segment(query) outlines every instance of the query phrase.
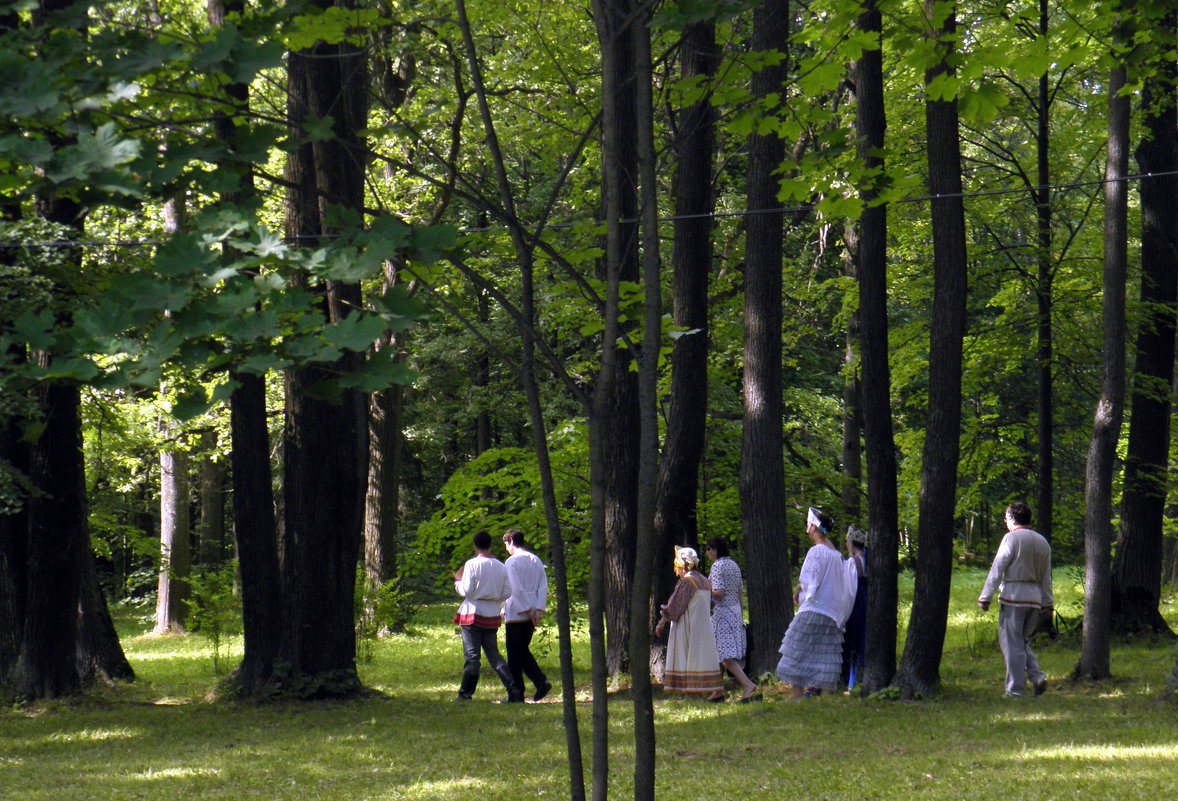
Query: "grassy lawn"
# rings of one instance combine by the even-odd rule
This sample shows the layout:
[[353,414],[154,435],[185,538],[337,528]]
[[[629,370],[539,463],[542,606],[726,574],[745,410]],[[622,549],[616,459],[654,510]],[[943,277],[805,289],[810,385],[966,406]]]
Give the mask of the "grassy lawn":
[[[461,648],[446,605],[426,608],[415,633],[379,641],[360,675],[374,695],[354,701],[256,706],[209,702],[204,695],[215,682],[210,645],[198,636],[155,638],[128,630],[123,644],[141,679],[132,685],[92,690],[82,699],[0,710],[0,799],[59,801],[117,799],[349,799],[566,799],[565,739],[559,702],[508,706],[490,703],[504,693],[493,675],[485,675],[473,704],[451,703],[461,669]],[[1113,652],[1114,679],[1099,686],[1070,684],[1065,677],[1077,660],[1079,641],[1075,634],[1036,645],[1051,682],[1044,697],[1014,701],[1001,698],[1003,667],[995,641],[996,612],[984,615],[971,606],[984,575],[975,570],[956,572],[943,667],[943,692],[934,699],[915,702],[825,697],[790,703],[771,686],[762,705],[711,705],[658,695],[656,702],[660,799],[1151,799],[1178,799],[1178,707],[1156,700],[1178,652],[1174,644],[1143,640],[1116,643]],[[611,798],[631,795],[632,756],[629,700],[620,692],[611,705]],[[1077,574],[1062,570],[1056,575],[1061,612],[1079,617]],[[543,631],[541,663],[556,680],[555,631]],[[588,685],[587,643],[582,633],[576,643],[579,684]],[[581,706],[582,737],[588,765],[590,707]],[[1178,602],[1171,600],[1164,612],[1178,626]]]

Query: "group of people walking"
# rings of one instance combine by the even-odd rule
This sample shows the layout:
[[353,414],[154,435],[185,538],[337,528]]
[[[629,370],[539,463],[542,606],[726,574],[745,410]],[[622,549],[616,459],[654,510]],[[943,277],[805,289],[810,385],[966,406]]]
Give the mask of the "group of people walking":
[[[848,531],[846,558],[830,540],[831,518],[812,507],[807,512],[807,535],[812,542],[802,566],[793,599],[796,611],[782,641],[776,676],[790,686],[789,699],[800,699],[845,687],[848,694],[861,681],[866,641],[867,591],[866,533],[852,526]],[[470,700],[479,682],[480,653],[484,653],[508,692],[504,702],[524,702],[524,676],[535,686],[534,702],[548,695],[552,686],[529,650],[533,633],[545,610],[548,583],[542,561],[527,549],[524,533],[512,528],[503,535],[509,558],[503,564],[490,553],[491,536],[482,530],[474,536],[475,555],[454,575],[454,588],[463,600],[453,620],[461,627],[465,661],[457,700]],[[712,538],[707,544],[710,572],[702,574],[698,553],[691,547],[676,547],[674,565],[678,583],[663,606],[654,633],[660,637],[669,626],[663,684],[664,690],[698,695],[713,703],[725,701],[723,670],[728,672],[741,688],[734,700],[745,704],[763,697],[742,667],[747,644],[744,624],[742,575],[723,538]],[[1046,689],[1046,679],[1028,643],[1043,614],[1052,612],[1051,551],[1045,537],[1030,529],[1031,511],[1024,503],[1007,506],[1004,518],[1009,532],[1002,540],[977,605],[986,611],[996,590],[1000,594],[999,639],[1006,665],[1006,696],[1019,697],[1029,680],[1036,697]],[[497,633],[501,620],[506,629],[507,660],[498,653]]]

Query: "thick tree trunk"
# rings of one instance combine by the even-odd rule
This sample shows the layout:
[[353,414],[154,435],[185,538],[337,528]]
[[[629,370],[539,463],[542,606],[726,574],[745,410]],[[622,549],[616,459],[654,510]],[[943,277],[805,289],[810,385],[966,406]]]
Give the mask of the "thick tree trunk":
[[76,693],[81,684],[76,662],[79,599],[82,574],[81,554],[88,547],[80,416],[80,396],[78,388],[65,382],[50,382],[41,391],[46,424],[31,454],[29,478],[37,493],[29,498],[29,525],[26,567],[25,619],[21,632],[20,650],[8,682],[18,697],[29,699],[64,696]]
[[[20,509],[8,514],[0,515],[0,684],[6,684],[11,670],[19,654],[24,622],[24,607],[27,589],[26,574],[29,521],[27,504],[22,504]],[[0,460],[7,464],[11,470],[25,476],[29,468],[29,448],[22,440],[22,434],[17,421],[5,419],[0,427]]]
[[[285,476],[282,576],[285,614],[280,656],[291,672],[283,683],[285,691],[310,696],[350,694],[360,688],[355,666],[354,591],[362,534],[367,468],[367,410],[364,396],[353,390],[341,390],[338,403],[314,397],[316,384],[333,379],[340,368],[346,371],[355,357],[348,357],[343,364],[291,370],[286,379]],[[363,208],[363,159],[358,134],[365,124],[367,78],[364,54],[347,42],[337,45],[317,44],[308,51],[290,54],[288,65],[291,122],[300,125],[306,111],[321,118],[332,117],[334,138],[314,143],[310,159],[305,151],[291,154],[292,182],[287,234],[305,242],[327,232],[324,224],[330,205],[356,211]],[[362,305],[359,286],[329,282],[322,295],[322,310],[329,321],[336,322]]]
[[[1164,72],[1147,80],[1141,97],[1146,133],[1135,152],[1140,172],[1148,175],[1139,183],[1142,223],[1141,248],[1142,280],[1140,294],[1143,313],[1137,337],[1127,455],[1125,466],[1120,538],[1112,564],[1111,623],[1113,630],[1125,632],[1145,630],[1173,634],[1160,612],[1163,527],[1166,500],[1175,345],[1175,309],[1178,298],[1178,215],[1175,204],[1178,193],[1178,116],[1175,104],[1175,65],[1169,61],[1160,68]],[[1174,15],[1170,14],[1168,27],[1173,31]]]
[[[708,286],[711,263],[714,192],[712,184],[715,113],[709,96],[683,111],[676,129],[675,215],[672,260],[674,273],[672,289],[673,322],[689,331],[674,341],[670,357],[671,377],[664,444],[656,494],[654,559],[649,628],[654,629],[657,605],[670,596],[676,581],[671,559],[674,544],[698,545],[697,494],[707,420]],[[679,45],[681,78],[686,79],[711,79],[719,62],[714,23],[700,23],[686,27]],[[651,659],[656,675],[660,676],[665,637],[659,639]]]
[[158,634],[183,633],[188,612],[189,580],[191,569],[188,460],[186,450],[164,450],[160,454],[161,482],[161,503],[160,538],[162,562],[159,573],[154,632]]
[[1083,636],[1080,659],[1073,673],[1076,678],[1098,680],[1110,676],[1110,621],[1111,557],[1113,502],[1112,488],[1117,446],[1122,422],[1125,385],[1125,288],[1127,269],[1127,177],[1130,116],[1129,97],[1119,94],[1127,81],[1124,65],[1111,70],[1109,85],[1108,138],[1105,180],[1103,310],[1103,374],[1101,395],[1097,405],[1087,460],[1085,482],[1085,579]]
[[[962,352],[966,323],[967,256],[962,189],[957,100],[926,99],[927,152],[933,238],[934,295],[930,326],[928,413],[921,474],[915,590],[904,654],[896,680],[904,694],[928,693],[937,686],[946,628],[950,586],[960,428]],[[956,38],[955,10],[951,10],[940,29],[929,32],[943,47],[939,62],[925,73],[926,86],[952,69],[948,64]],[[930,16],[934,15],[931,0],[926,5]]]
[[[789,543],[785,522],[785,495],[783,458],[782,339],[782,289],[783,219],[780,213],[763,213],[780,205],[777,199],[779,180],[776,173],[785,157],[784,144],[775,133],[750,136],[746,202],[753,213],[746,219],[746,261],[744,283],[744,332],[743,419],[740,479],[741,512],[745,541],[751,643],[747,674],[756,677],[775,668],[780,639],[792,617],[791,586],[789,572],[780,568]],[[751,49],[756,52],[786,51],[789,34],[789,0],[768,0],[755,9]],[[753,74],[753,95],[759,99],[782,91],[788,70],[784,60]]]
[[[860,357],[861,329],[860,311],[856,311],[848,317],[843,362],[843,402],[841,495],[842,523],[862,525],[862,386]],[[845,275],[852,280],[858,280],[859,245],[858,232],[854,226],[848,226],[846,232]]]
[[[364,535],[365,573],[369,586],[376,587],[396,577],[398,568],[397,545],[400,518],[399,511],[400,470],[403,447],[403,407],[404,387],[396,385],[372,394],[369,407],[369,464]],[[389,342],[387,347],[398,347],[398,342]]]
[[123,651],[99,580],[94,552],[87,548],[82,555],[82,571],[76,656],[79,675],[84,682],[97,678],[109,684],[115,681],[134,681],[135,674]]
[[887,306],[887,206],[876,202],[878,183],[885,169],[883,154],[886,126],[882,56],[882,17],[876,0],[867,0],[856,25],[879,46],[865,51],[852,67],[856,89],[856,127],[858,155],[873,174],[866,178],[859,194],[866,204],[859,222],[858,255],[859,302],[862,391],[861,397],[866,462],[869,533],[868,564],[868,623],[863,685],[868,693],[887,687],[894,678],[896,663],[898,588],[898,538],[897,471],[891,412]]

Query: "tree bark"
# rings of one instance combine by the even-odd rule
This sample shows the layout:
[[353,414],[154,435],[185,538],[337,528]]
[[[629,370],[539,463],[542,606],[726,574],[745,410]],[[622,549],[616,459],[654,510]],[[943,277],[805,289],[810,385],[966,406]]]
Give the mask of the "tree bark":
[[161,518],[160,525],[161,563],[159,572],[154,634],[183,633],[188,611],[189,583],[191,563],[188,464],[187,452],[178,448],[173,450],[163,450],[160,454],[161,482]]
[[[939,100],[926,98],[927,149],[933,245],[934,294],[930,326],[928,413],[921,474],[915,590],[904,654],[896,680],[905,695],[928,693],[937,687],[947,619],[951,575],[957,469],[960,441],[962,349],[966,325],[967,263],[957,99]],[[929,32],[941,51],[938,62],[925,72],[926,87],[944,73],[953,72],[949,62],[956,43],[955,4],[940,27]],[[930,19],[941,4],[928,1],[925,6]]]
[[897,470],[890,401],[891,390],[888,339],[887,290],[887,205],[878,202],[877,182],[883,178],[886,123],[882,50],[882,18],[877,0],[866,0],[856,26],[871,37],[879,46],[865,51],[852,67],[856,91],[856,116],[857,152],[868,172],[859,193],[865,205],[859,221],[858,262],[862,403],[869,529],[868,568],[868,622],[863,686],[868,693],[875,692],[891,684],[896,668],[898,590],[898,545]]
[[1105,182],[1103,296],[1102,300],[1103,362],[1102,388],[1094,418],[1093,433],[1088,452],[1085,481],[1085,577],[1083,634],[1080,659],[1073,673],[1075,678],[1097,680],[1110,676],[1110,612],[1112,519],[1113,513],[1112,483],[1122,419],[1125,387],[1125,288],[1127,269],[1127,178],[1130,113],[1129,98],[1120,94],[1126,82],[1126,68],[1120,64],[1111,70],[1109,84],[1108,138]]
[[213,565],[221,563],[228,556],[224,521],[225,513],[225,485],[226,475],[225,464],[216,452],[218,436],[216,430],[209,428],[200,433],[200,448],[201,454],[198,476],[198,491],[200,502],[200,515],[197,540],[199,550],[198,563],[204,565]]
[[[1177,71],[1172,61],[1159,66],[1160,73],[1147,79],[1142,94],[1145,134],[1136,151],[1139,172],[1146,174],[1139,184],[1142,223],[1141,246],[1141,323],[1137,334],[1127,454],[1125,465],[1120,537],[1112,565],[1111,598],[1111,627],[1121,633],[1143,630],[1173,635],[1160,610],[1163,527],[1166,499],[1175,349],[1175,310],[1178,299],[1178,218],[1174,204],[1178,194],[1178,115],[1176,111],[1174,82]],[[1170,13],[1166,27],[1173,33],[1175,15]]]
[[29,524],[26,566],[25,620],[21,630],[20,649],[8,681],[18,698],[31,699],[66,696],[76,693],[81,686],[76,660],[77,632],[83,551],[87,546],[79,389],[70,383],[53,381],[40,390],[46,426],[32,449],[29,477],[36,493],[29,498]]
[[118,681],[134,681],[135,673],[124,653],[99,581],[95,556],[92,550],[87,548],[82,555],[81,588],[79,604],[78,635],[76,653],[77,669],[82,682],[99,679],[109,684]]
[[[783,214],[764,212],[779,207],[777,172],[785,156],[784,142],[775,134],[752,134],[748,143],[747,205],[752,212],[746,221],[746,258],[744,282],[744,331],[743,420],[740,477],[741,514],[745,540],[751,646],[747,656],[749,676],[759,676],[774,669],[780,640],[792,617],[791,584],[788,571],[781,569],[781,556],[787,549],[783,452],[782,345],[782,296]],[[789,0],[769,0],[755,9],[751,47],[754,52],[786,51],[789,34]],[[752,94],[760,100],[783,90],[788,70],[784,61],[753,73]]]
[[[1046,71],[1039,77],[1037,112],[1037,187],[1033,193],[1036,205],[1038,278],[1036,286],[1037,313],[1037,458],[1038,490],[1036,514],[1036,529],[1050,541],[1053,535],[1054,473],[1054,333],[1052,317],[1054,268],[1052,250],[1053,245],[1049,150],[1050,146],[1050,117],[1051,95],[1049,81],[1050,73]],[[1049,0],[1039,0],[1039,36],[1046,42],[1049,32]]]
[[[664,446],[659,468],[654,525],[653,580],[648,629],[654,629],[657,605],[670,596],[676,581],[671,557],[675,543],[698,547],[697,498],[707,419],[708,285],[713,252],[712,237],[714,203],[713,174],[715,113],[710,97],[704,97],[681,113],[675,133],[675,207],[672,299],[674,324],[688,330],[672,344],[670,359],[671,375]],[[685,28],[679,45],[681,78],[711,80],[720,62],[713,22],[693,24]],[[659,638],[650,658],[660,677],[665,638]]]
[[[362,535],[367,466],[367,410],[364,396],[355,390],[342,389],[336,403],[316,397],[316,389],[351,367],[357,356],[348,356],[341,364],[293,369],[286,376],[285,473],[282,578],[285,617],[279,657],[291,672],[281,683],[285,691],[302,696],[347,695],[360,689],[355,666],[354,592]],[[291,181],[287,236],[310,243],[328,232],[325,221],[332,205],[355,211],[363,210],[363,151],[358,135],[366,124],[367,76],[365,56],[355,45],[345,42],[335,45],[320,42],[308,50],[289,54],[289,119],[298,127],[307,113],[333,120],[333,136],[290,155]],[[361,306],[360,286],[329,281],[322,291],[321,308],[329,322],[336,322]]]

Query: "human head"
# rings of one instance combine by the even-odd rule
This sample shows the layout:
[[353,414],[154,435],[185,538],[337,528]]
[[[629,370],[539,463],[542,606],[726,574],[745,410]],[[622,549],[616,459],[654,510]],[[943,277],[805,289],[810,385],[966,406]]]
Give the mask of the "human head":
[[725,539],[721,537],[712,537],[707,544],[707,550],[714,552],[717,558],[729,556],[729,547]]
[[862,529],[853,525],[848,527],[846,538],[847,542],[861,550],[865,550],[867,545],[867,533]]
[[1032,518],[1032,512],[1029,506],[1022,502],[1013,502],[1006,508],[1005,515],[1007,519],[1020,526],[1027,526],[1031,524]]
[[524,533],[518,529],[509,529],[504,532],[503,539],[504,544],[508,549],[517,548],[526,549],[527,545]]
[[808,533],[813,525],[818,529],[823,536],[827,536],[833,527],[833,521],[828,515],[813,507],[809,507],[807,515],[807,531]]
[[674,564],[676,569],[685,573],[689,572],[697,567],[699,562],[699,558],[697,553],[693,548],[675,546],[675,557]]
[[473,545],[477,550],[486,552],[490,550],[492,542],[492,539],[489,533],[484,530],[479,530],[473,537]]

